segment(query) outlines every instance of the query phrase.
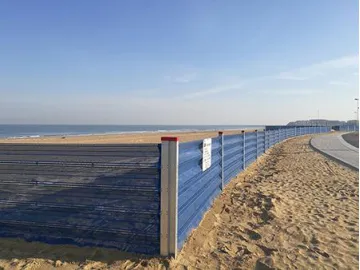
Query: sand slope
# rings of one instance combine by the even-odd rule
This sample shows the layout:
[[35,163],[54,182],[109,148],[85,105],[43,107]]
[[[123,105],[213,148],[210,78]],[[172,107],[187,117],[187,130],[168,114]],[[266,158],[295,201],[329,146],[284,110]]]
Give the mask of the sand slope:
[[194,231],[177,258],[171,260],[130,256],[114,250],[91,248],[81,248],[66,246],[53,246],[37,243],[25,243],[20,240],[0,240],[0,265],[6,269],[81,269],[164,269],[169,267],[173,269],[324,269],[358,269],[358,209],[359,192],[358,187],[358,173],[336,163],[311,150],[308,144],[310,136],[295,138],[276,146],[230,183],[208,212],[198,229]]

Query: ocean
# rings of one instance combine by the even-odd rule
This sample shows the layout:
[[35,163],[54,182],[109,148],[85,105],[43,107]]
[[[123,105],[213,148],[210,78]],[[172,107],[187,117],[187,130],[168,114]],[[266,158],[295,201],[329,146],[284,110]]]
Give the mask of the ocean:
[[265,126],[251,125],[11,125],[5,124],[7,125],[0,125],[0,138],[13,138],[32,137],[55,136],[68,136],[89,135],[112,134],[134,133],[155,132],[184,131],[214,131],[225,130],[248,129],[261,129]]

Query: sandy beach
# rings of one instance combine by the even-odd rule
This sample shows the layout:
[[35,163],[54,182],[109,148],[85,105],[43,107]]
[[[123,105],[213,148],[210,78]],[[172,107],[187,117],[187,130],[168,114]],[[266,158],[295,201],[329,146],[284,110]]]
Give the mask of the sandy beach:
[[[30,138],[4,138],[0,139],[0,143],[27,143],[70,144],[94,144],[127,143],[160,143],[163,136],[170,136],[179,137],[180,142],[184,142],[189,141],[198,140],[206,138],[210,138],[218,136],[218,131],[195,131],[193,132],[155,132],[137,133],[115,134],[100,135],[66,136],[53,136]],[[241,134],[241,130],[225,130],[223,135]],[[246,132],[250,132],[254,130],[246,130]]]
[[151,258],[143,256],[127,254],[111,249],[54,245],[39,243],[30,243],[17,239],[0,239],[0,268],[9,269],[165,269],[339,269],[358,269],[359,235],[358,227],[359,173],[326,158],[309,147],[310,135],[288,140],[272,148],[257,161],[231,181],[224,191],[214,202],[213,206],[206,214],[200,225],[191,235],[176,259]]

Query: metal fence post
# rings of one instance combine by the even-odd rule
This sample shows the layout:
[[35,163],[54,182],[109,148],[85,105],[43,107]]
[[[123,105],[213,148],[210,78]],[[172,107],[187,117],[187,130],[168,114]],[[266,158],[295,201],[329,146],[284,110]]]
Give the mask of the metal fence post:
[[242,130],[243,140],[243,170],[245,170],[245,159],[246,161],[245,157],[246,153],[245,148],[245,132],[246,131]]
[[223,132],[219,132],[218,135],[220,136],[221,152],[221,190],[225,189],[224,188],[224,137]]
[[178,222],[177,218],[178,210],[178,174],[179,152],[179,142],[177,137],[161,137],[162,144],[161,147],[161,201],[160,206],[161,210],[160,215],[160,254],[163,256],[167,256],[171,255],[176,256],[177,252],[177,228]]
[[266,139],[266,130],[264,130],[264,153],[265,153],[267,149],[266,146],[267,146]]
[[256,136],[256,160],[258,157],[258,130],[255,130]]

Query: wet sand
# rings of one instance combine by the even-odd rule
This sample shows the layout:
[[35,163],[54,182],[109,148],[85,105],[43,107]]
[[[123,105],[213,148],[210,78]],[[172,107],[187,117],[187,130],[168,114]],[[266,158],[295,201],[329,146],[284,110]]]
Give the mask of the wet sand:
[[0,239],[0,266],[7,269],[162,269],[257,269],[358,269],[359,213],[359,191],[358,172],[346,168],[312,150],[309,146],[310,135],[288,140],[272,148],[257,161],[231,181],[224,191],[214,202],[212,208],[208,211],[200,225],[191,235],[176,259],[164,259],[125,254],[111,249],[87,248],[59,245],[48,245],[40,243],[27,243],[21,240]]

